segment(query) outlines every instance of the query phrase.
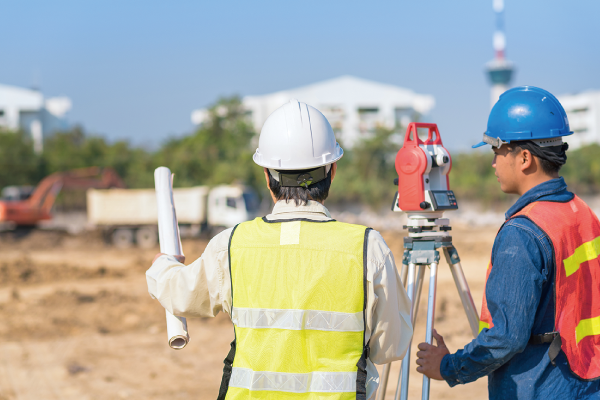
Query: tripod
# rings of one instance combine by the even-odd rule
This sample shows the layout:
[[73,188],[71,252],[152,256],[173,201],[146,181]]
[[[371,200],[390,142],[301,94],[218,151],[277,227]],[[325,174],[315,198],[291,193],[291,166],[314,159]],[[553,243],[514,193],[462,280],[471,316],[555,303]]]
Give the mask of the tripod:
[[[479,318],[466,279],[463,272],[458,254],[452,243],[452,238],[448,233],[451,229],[448,218],[441,218],[443,213],[408,213],[408,221],[404,229],[408,228],[409,236],[404,238],[404,251],[402,265],[401,276],[411,302],[411,319],[413,326],[415,326],[419,303],[426,267],[430,267],[426,336],[426,343],[432,344],[433,329],[435,310],[437,275],[440,255],[438,249],[442,249],[451,272],[474,337],[478,336]],[[411,342],[401,365],[401,370],[394,400],[408,400],[408,387],[409,379]],[[383,369],[380,387],[377,399],[384,400],[390,373],[391,364],[386,364]],[[422,400],[429,400],[430,379],[423,374]]]

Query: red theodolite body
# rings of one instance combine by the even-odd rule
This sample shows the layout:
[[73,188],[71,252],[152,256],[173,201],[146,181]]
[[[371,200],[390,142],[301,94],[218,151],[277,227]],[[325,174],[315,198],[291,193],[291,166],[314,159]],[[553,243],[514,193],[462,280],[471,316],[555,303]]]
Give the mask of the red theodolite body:
[[[410,123],[407,129],[403,146],[397,153],[395,164],[398,175],[398,188],[397,199],[394,203],[394,211],[415,212],[431,212],[458,209],[454,193],[450,190],[448,175],[451,169],[452,161],[449,153],[444,147],[436,124],[424,123]],[[417,128],[428,128],[428,138],[423,142],[418,136]]]

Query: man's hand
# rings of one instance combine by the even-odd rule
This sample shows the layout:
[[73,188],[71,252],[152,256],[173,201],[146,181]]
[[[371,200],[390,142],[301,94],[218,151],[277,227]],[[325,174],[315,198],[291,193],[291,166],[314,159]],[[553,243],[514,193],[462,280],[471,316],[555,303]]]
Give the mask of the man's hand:
[[[181,264],[185,263],[185,256],[181,255],[174,255],[173,257],[177,259]],[[159,254],[156,254],[152,262],[152,264],[161,256],[167,254],[161,253],[157,253]]]
[[438,334],[434,328],[433,336],[436,340],[437,346],[432,345],[425,343],[420,343],[418,346],[419,352],[417,352],[417,358],[416,363],[418,364],[417,371],[432,379],[443,380],[440,371],[441,362],[444,356],[449,353],[449,351],[445,344],[442,336]]

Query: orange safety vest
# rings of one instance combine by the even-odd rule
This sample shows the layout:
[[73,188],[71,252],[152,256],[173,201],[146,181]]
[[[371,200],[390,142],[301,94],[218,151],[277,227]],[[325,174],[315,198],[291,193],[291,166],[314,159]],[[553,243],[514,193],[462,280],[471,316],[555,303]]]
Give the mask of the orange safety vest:
[[[531,203],[512,217],[527,217],[548,235],[553,245],[555,260],[555,326],[556,336],[560,338],[559,347],[565,354],[571,371],[583,380],[600,379],[600,223],[596,214],[576,195],[571,201],[564,203],[541,201]],[[488,310],[484,287],[484,292],[480,324],[480,331],[494,327],[493,318]],[[486,283],[492,268],[491,260],[487,270]]]

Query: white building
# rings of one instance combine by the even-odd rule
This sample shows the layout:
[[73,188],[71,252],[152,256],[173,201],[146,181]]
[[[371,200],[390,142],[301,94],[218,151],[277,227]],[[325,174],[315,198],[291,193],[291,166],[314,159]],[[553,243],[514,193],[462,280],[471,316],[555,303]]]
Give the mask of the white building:
[[43,144],[43,136],[55,131],[69,128],[65,117],[66,113],[71,109],[71,100],[66,97],[57,97],[45,99],[42,93],[38,91],[0,84],[0,126],[13,130],[21,129],[28,133],[32,136],[34,143],[34,147],[37,152],[41,152]]
[[[351,76],[342,76],[336,78],[293,89],[257,96],[247,96],[243,98],[243,104],[249,113],[255,128],[258,133],[269,115],[283,104],[293,98],[313,106],[321,111],[329,120],[339,140],[346,146],[351,147],[359,139],[367,135],[378,125],[390,128],[405,126],[410,122],[417,120],[420,116],[428,114],[435,104],[434,96],[418,94],[411,90],[387,84],[380,83]],[[192,111],[192,123],[201,124],[208,114],[206,109]]]
[[564,140],[568,142],[571,149],[577,148],[587,144],[596,143],[600,144],[600,90],[596,91],[591,90],[575,94],[556,96],[566,111],[570,125],[570,129],[575,133]]

